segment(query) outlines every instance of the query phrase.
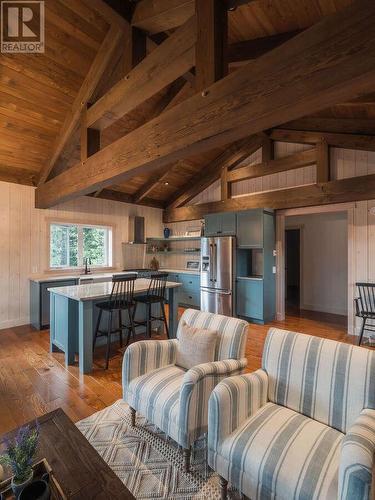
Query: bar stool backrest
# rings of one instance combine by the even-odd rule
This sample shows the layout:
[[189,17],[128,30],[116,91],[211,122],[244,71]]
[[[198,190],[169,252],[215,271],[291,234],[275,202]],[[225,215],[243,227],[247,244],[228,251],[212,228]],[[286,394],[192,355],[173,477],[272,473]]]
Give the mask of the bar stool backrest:
[[375,314],[375,283],[365,283],[361,282],[356,284],[358,288],[359,295],[360,309],[360,313],[371,314]]
[[111,294],[109,300],[113,309],[122,309],[126,308],[129,304],[133,304],[134,300],[134,285],[137,278],[137,273],[131,273],[133,274],[126,273],[128,274],[121,274],[113,275],[112,280],[112,289]]
[[148,297],[160,298],[161,300],[165,300],[166,281],[167,282],[168,273],[159,272],[151,274],[150,279],[150,283],[149,288],[147,294]]

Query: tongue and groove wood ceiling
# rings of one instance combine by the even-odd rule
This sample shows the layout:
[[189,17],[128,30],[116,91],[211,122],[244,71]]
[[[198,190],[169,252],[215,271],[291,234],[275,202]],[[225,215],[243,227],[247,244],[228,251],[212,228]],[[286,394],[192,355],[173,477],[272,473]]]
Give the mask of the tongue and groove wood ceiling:
[[[109,29],[108,19],[101,13],[101,1],[79,0],[45,0],[46,19],[45,28],[46,49],[44,54],[0,54],[0,180],[36,185],[41,171],[51,156],[55,141],[101,45]],[[323,17],[336,12],[350,4],[352,0],[254,0],[228,12],[229,23],[228,38],[233,53],[240,53],[241,47],[240,42],[269,37],[284,33],[297,32],[313,25]],[[195,182],[215,158],[225,151],[217,148],[209,152],[175,163],[151,176],[145,175],[133,177],[124,184],[115,185],[94,195],[127,201],[136,201],[155,206],[164,206],[191,182]],[[101,136],[101,148],[145,123],[168,106],[194,94],[194,75],[190,73],[191,77],[168,86],[104,130]],[[366,133],[373,132],[370,120],[375,117],[375,94],[349,103],[340,104],[289,126],[301,130],[316,130],[325,122],[332,131]],[[80,132],[77,128],[55,164],[49,178],[53,177],[80,161]],[[113,55],[110,66],[94,92],[93,101],[105,94],[121,77],[122,54],[120,45]],[[154,40],[148,39],[147,52],[152,51],[157,45],[160,34],[164,29],[162,20],[156,18],[143,23],[142,27]],[[230,71],[235,71],[240,64],[237,60],[230,67]],[[165,37],[174,31],[170,29]],[[142,0],[138,5],[150,0]]]

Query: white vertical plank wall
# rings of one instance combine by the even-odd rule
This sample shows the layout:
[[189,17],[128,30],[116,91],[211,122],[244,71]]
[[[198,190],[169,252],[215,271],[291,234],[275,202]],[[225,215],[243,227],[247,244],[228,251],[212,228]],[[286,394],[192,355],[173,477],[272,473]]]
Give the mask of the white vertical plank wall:
[[75,220],[95,224],[110,224],[115,226],[113,248],[114,259],[113,266],[122,268],[122,252],[121,243],[128,240],[128,222],[130,216],[136,215],[145,216],[146,236],[154,237],[162,235],[162,211],[158,209],[87,197],[82,197],[49,210],[39,210],[34,208],[34,188],[10,183],[0,182],[0,329],[29,323],[29,284],[28,277],[35,273],[42,273],[48,269],[47,219],[56,218],[60,220],[73,221]]

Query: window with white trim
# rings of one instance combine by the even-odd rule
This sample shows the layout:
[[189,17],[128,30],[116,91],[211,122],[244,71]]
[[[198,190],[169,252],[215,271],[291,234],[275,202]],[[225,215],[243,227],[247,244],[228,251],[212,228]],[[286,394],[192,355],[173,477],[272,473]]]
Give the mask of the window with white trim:
[[112,266],[112,227],[108,226],[103,226],[69,223],[50,223],[50,268],[79,268],[84,267],[86,259],[91,267],[108,267]]

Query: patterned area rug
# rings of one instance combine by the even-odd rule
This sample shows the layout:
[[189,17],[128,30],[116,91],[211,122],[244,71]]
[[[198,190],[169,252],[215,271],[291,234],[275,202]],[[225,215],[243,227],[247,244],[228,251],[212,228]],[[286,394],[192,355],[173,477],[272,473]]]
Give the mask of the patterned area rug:
[[120,400],[111,406],[77,423],[78,428],[133,494],[138,499],[220,499],[220,494],[218,478],[206,467],[204,439],[197,443],[194,451],[191,472],[186,474],[183,470],[182,457],[175,442],[167,439],[164,433],[141,417],[137,417],[137,424],[135,428],[130,427],[130,415],[128,405]]

